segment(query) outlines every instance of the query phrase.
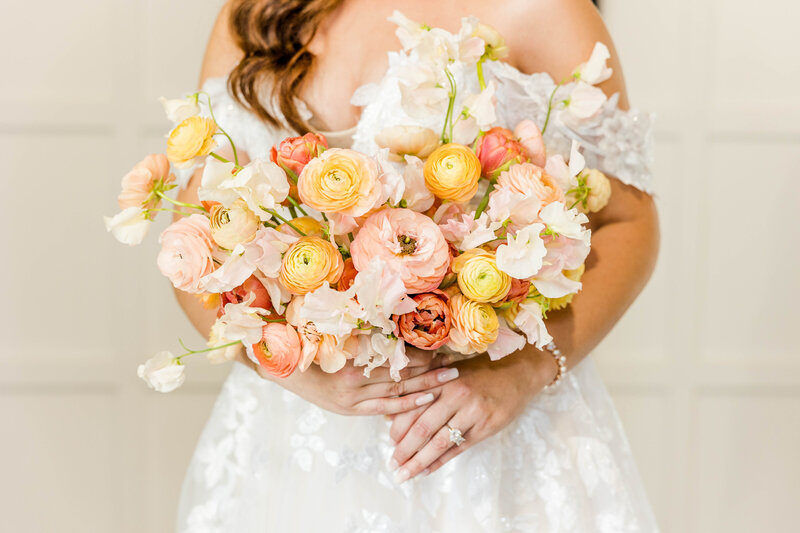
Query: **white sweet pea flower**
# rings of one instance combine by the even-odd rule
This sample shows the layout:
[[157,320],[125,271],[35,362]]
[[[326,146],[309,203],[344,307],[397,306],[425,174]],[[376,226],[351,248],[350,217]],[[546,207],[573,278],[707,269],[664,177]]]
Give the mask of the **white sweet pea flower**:
[[198,190],[198,196],[200,200],[218,202],[227,207],[231,205],[239,197],[235,191],[229,188],[222,188],[222,184],[231,179],[235,172],[235,164],[232,162],[225,163],[213,158],[209,158],[204,167],[201,179],[201,184]]
[[412,20],[396,9],[387,20],[397,25],[398,27],[395,32],[405,51],[407,51],[419,45],[425,34],[429,29],[425,26]]
[[462,24],[458,36],[458,59],[462,62],[469,65],[477,63],[485,53],[486,47],[486,43],[479,33],[480,24],[476,17],[463,17]]
[[381,364],[388,361],[390,365],[390,375],[394,381],[400,381],[401,379],[399,372],[408,365],[410,359],[406,356],[405,349],[405,343],[393,336],[389,336],[378,333],[373,333],[370,337],[370,344],[373,351],[378,355],[365,370],[365,375],[368,375],[369,370],[375,367],[375,362],[382,360]]
[[545,244],[540,234],[546,227],[540,223],[536,223],[521,229],[515,236],[510,234],[507,238],[507,244],[500,245],[496,251],[496,264],[500,270],[515,278],[524,280],[533,276],[543,267],[543,260],[547,253]]
[[497,119],[496,112],[496,100],[495,96],[496,86],[495,80],[491,80],[485,89],[479,93],[468,95],[464,100],[464,107],[454,127],[453,133],[454,141],[463,144],[471,144],[475,139],[480,131],[487,131],[493,126]]
[[401,95],[401,105],[403,109],[410,117],[421,120],[427,119],[431,116],[440,114],[447,105],[448,101],[448,91],[435,80],[433,80],[429,83],[416,85],[412,85],[402,81],[399,83],[399,87]]
[[564,271],[577,269],[584,263],[590,251],[590,246],[588,241],[573,239],[562,236],[548,237],[546,241],[547,254],[543,261],[543,267],[530,281],[541,294],[548,298],[559,298],[576,293],[581,289],[582,285],[579,281],[575,281],[564,275]]
[[396,274],[389,269],[384,261],[376,257],[371,260],[367,269],[357,274],[352,286],[355,291],[358,302],[364,310],[363,320],[373,326],[378,327],[387,335],[394,332],[396,325],[391,318],[394,314],[401,315],[411,312],[416,308],[416,302],[407,296],[406,290],[403,282]]
[[147,383],[148,387],[158,392],[167,393],[173,391],[184,383],[185,379],[184,373],[185,367],[170,351],[161,351],[143,364],[139,365],[137,371],[137,375]]
[[577,176],[585,169],[585,158],[580,152],[580,145],[575,141],[572,142],[569,165],[560,154],[548,157],[546,162],[545,169],[546,173],[552,177],[563,191],[568,191],[578,185]]
[[572,90],[568,99],[563,101],[565,117],[567,121],[571,118],[580,121],[590,119],[599,113],[606,101],[607,97],[603,90],[582,81],[578,81]]
[[333,335],[339,339],[343,338],[359,327],[359,323],[363,322],[364,310],[354,298],[355,292],[352,287],[346,292],[335,291],[326,281],[323,286],[305,296],[303,304],[298,311],[298,317],[302,320],[314,323],[318,332]]
[[559,202],[554,202],[544,207],[539,214],[541,220],[551,232],[567,238],[581,241],[587,245],[589,244],[591,234],[590,230],[584,228],[583,225],[589,222],[588,217],[576,209],[567,209],[563,203]]
[[425,184],[423,168],[424,164],[420,158],[408,155],[405,158],[406,165],[403,175],[405,186],[402,196],[402,200],[405,200],[407,208],[419,212],[427,211],[433,205],[435,198]]
[[213,165],[212,170],[207,166],[204,172],[202,184],[198,194],[201,200],[207,200],[218,201],[227,207],[237,198],[242,198],[247,204],[251,211],[257,214],[261,220],[267,220],[272,216],[260,208],[274,209],[280,205],[288,195],[290,187],[286,174],[278,165],[270,161],[256,159],[234,174],[232,170],[226,177],[224,171],[231,168],[227,164]]
[[485,44],[485,56],[491,60],[498,60],[508,56],[509,50],[502,36],[497,30],[490,26],[485,24],[479,23],[475,29],[475,35],[483,40]]
[[611,55],[608,48],[601,42],[596,43],[589,61],[579,66],[573,74],[574,78],[591,85],[596,85],[609,79],[613,74],[613,69],[607,66],[607,62]]
[[[240,345],[235,344],[227,347],[211,351],[206,354],[208,361],[212,364],[221,364],[236,359]],[[225,325],[218,319],[213,325],[210,331],[207,346],[211,348],[224,345],[233,342],[225,337]]]
[[543,314],[540,305],[534,301],[528,301],[519,305],[519,311],[514,320],[515,326],[526,335],[529,344],[533,344],[540,350],[554,339],[548,332],[543,318]]
[[491,360],[495,361],[522,349],[526,346],[526,341],[525,337],[516,333],[510,329],[504,319],[500,317],[499,321],[500,323],[497,340],[493,343],[489,345],[487,350]]
[[141,207],[130,207],[125,209],[113,217],[104,217],[105,226],[107,231],[112,233],[115,239],[124,244],[131,246],[139,245],[143,240],[150,228],[152,222],[147,218],[146,213]]
[[519,230],[535,222],[538,218],[538,214],[541,208],[541,201],[536,195],[528,195],[512,191],[510,188],[497,188],[491,194],[486,212],[491,220],[503,223],[510,220],[509,229]]
[[196,93],[181,99],[166,99],[164,96],[159,99],[164,109],[167,118],[176,125],[193,116],[200,114],[200,107],[198,101],[198,94]]
[[[491,221],[487,213],[483,212],[478,220],[473,222],[470,230],[459,242],[455,243],[458,249],[465,250],[476,248],[496,238],[496,231],[502,227],[502,222]],[[464,217],[470,216],[474,219],[474,215],[464,215]]]
[[217,319],[218,326],[217,334],[229,342],[240,341],[245,347],[247,355],[254,362],[258,362],[252,350],[252,345],[259,343],[262,338],[264,322],[259,316],[267,313],[265,309],[249,307],[256,297],[252,292],[245,301],[237,304],[231,303],[226,304],[223,309],[223,315]]

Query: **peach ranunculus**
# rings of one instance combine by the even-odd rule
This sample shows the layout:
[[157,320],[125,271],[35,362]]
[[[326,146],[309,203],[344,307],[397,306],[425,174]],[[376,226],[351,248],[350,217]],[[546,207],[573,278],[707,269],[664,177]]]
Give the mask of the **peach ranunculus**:
[[496,178],[503,171],[515,164],[527,161],[527,157],[524,146],[514,138],[514,133],[505,128],[494,127],[477,139],[476,154],[480,162],[483,176],[489,178]]
[[294,174],[294,178],[297,178],[308,163],[328,149],[328,144],[326,139],[323,135],[311,133],[307,133],[303,136],[291,137],[284,139],[277,147],[273,146],[271,149],[270,157],[273,162],[280,166],[286,171]]
[[452,324],[450,344],[462,353],[482,353],[487,351],[489,345],[496,341],[499,333],[499,320],[495,311],[489,304],[476,302],[469,299],[456,291],[450,298],[450,307]]
[[477,156],[466,146],[454,143],[439,146],[426,160],[423,171],[426,186],[437,197],[441,199],[459,203],[464,203],[468,201],[476,194],[481,173],[481,164]]
[[162,191],[175,180],[175,176],[170,173],[169,162],[166,156],[162,154],[150,154],[134,166],[135,167],[122,178],[122,190],[118,197],[118,203],[121,210],[130,207],[141,207],[145,209],[153,209],[159,206],[161,199],[153,192],[157,190]]
[[540,167],[529,162],[513,166],[500,174],[497,184],[498,188],[506,188],[513,192],[535,196],[541,200],[543,207],[554,202],[564,202],[564,193],[555,180]]
[[383,129],[375,138],[376,144],[382,148],[388,148],[392,159],[399,162],[404,160],[404,156],[409,155],[424,159],[428,157],[439,145],[439,135],[429,128],[418,126],[393,126]]
[[219,204],[212,207],[210,211],[210,227],[213,240],[222,248],[232,250],[237,244],[249,242],[255,237],[256,233],[261,226],[258,216],[250,210],[243,199],[237,199],[228,209]]
[[450,255],[447,243],[439,227],[428,217],[409,209],[399,208],[388,208],[374,213],[363,224],[350,249],[354,265],[359,272],[366,271],[373,257],[378,257],[384,260],[390,269],[398,275],[409,292],[416,293],[427,292],[438,287],[449,267]]
[[158,267],[162,274],[169,278],[175,288],[191,293],[197,294],[203,292],[199,281],[214,270],[212,251],[213,244],[210,228],[209,219],[202,215],[194,214],[178,220],[172,224],[161,234],[159,241],[162,247],[157,259]]
[[268,373],[279,378],[285,378],[292,374],[300,362],[301,352],[301,345],[297,331],[290,325],[283,323],[268,323],[263,326],[262,333],[262,338],[260,342],[252,346],[252,352],[261,367]]
[[166,154],[168,159],[178,168],[189,168],[211,153],[216,145],[214,138],[218,128],[214,120],[198,116],[193,116],[186,119],[175,127],[168,136]]
[[493,304],[502,301],[508,293],[511,287],[511,277],[497,267],[495,253],[480,249],[469,249],[454,259],[452,265],[452,271],[458,275],[458,284],[462,293],[471,300],[481,303],[489,303]]
[[348,290],[353,284],[358,273],[354,265],[352,258],[349,258],[344,261],[343,273],[338,282],[337,290],[343,292]]
[[250,303],[251,307],[269,310],[272,308],[269,294],[263,284],[259,281],[255,275],[252,275],[239,286],[230,291],[227,291],[219,295],[219,306],[218,317],[224,315],[224,306],[229,303],[239,304],[248,300],[252,294],[254,298]]
[[438,290],[413,296],[413,300],[417,303],[417,307],[414,311],[400,316],[395,315],[391,318],[397,323],[396,335],[411,345],[424,350],[435,350],[441,347],[448,341],[451,327],[451,320],[449,304],[449,297],[444,293]]
[[[307,236],[314,236],[323,237],[324,233],[322,224],[318,220],[308,216],[304,216],[292,219],[291,221],[293,225]],[[299,237],[298,233],[293,229],[284,223],[279,225],[276,229],[281,232],[287,235]]]
[[298,179],[298,192],[302,201],[309,206],[321,212],[342,214],[355,217],[364,215],[374,207],[382,192],[379,180],[379,168],[375,160],[361,153],[348,149],[333,148],[326,151],[318,157],[313,159],[305,166]]
[[287,250],[283,258],[279,277],[280,283],[294,295],[304,295],[317,289],[327,282],[334,285],[342,275],[343,267],[342,257],[338,249],[328,241],[319,237],[311,236],[302,237]]

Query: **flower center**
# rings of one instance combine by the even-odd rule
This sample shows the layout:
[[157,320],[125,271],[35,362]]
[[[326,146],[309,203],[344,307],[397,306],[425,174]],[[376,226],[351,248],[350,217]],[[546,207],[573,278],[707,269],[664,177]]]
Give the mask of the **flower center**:
[[414,253],[416,249],[416,240],[406,235],[398,235],[397,239],[401,249],[401,255],[410,255]]

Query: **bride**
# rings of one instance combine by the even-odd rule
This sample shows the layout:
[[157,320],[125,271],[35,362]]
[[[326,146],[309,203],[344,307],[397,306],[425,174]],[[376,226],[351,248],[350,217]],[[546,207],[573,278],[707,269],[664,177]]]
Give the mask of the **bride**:
[[[611,98],[591,127],[570,129],[556,110],[546,137],[548,146],[568,152],[571,139],[580,139],[589,165],[613,176],[611,204],[591,219],[593,249],[583,280],[583,290],[568,310],[551,312],[547,325],[567,363],[564,376],[553,353],[529,347],[494,363],[484,355],[461,361],[410,350],[411,363],[396,384],[385,367],[374,370],[369,378],[351,366],[336,374],[325,374],[316,365],[282,380],[263,374],[243,356],[228,377],[194,455],[183,488],[177,530],[190,533],[335,532],[651,532],[658,531],[612,402],[588,356],[641,291],[653,268],[658,242],[655,208],[650,195],[649,116],[629,111],[621,70],[603,22],[589,0],[301,0],[231,0],[222,10],[209,41],[201,76],[202,88],[212,96],[217,120],[250,155],[263,157],[282,138],[309,130],[324,133],[330,145],[369,151],[382,128],[398,123],[397,77],[408,57],[401,52],[390,17],[397,7],[413,20],[455,32],[464,16],[475,16],[505,37],[510,55],[486,65],[485,77],[497,84],[498,116],[505,127],[527,118],[542,125],[544,107],[558,80],[569,78],[575,66],[587,60],[597,40],[611,48],[613,76],[600,86]],[[177,293],[181,304],[196,327],[206,334],[215,316],[187,294]],[[200,176],[194,176],[182,199],[195,202]],[[451,428],[458,429],[466,440],[458,446],[451,440]]]

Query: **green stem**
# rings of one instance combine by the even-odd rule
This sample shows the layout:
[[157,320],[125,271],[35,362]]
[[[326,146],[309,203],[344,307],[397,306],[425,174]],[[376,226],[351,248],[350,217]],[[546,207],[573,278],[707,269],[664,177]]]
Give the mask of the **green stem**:
[[490,194],[493,190],[497,179],[493,178],[489,181],[489,185],[476,211],[474,218],[476,220],[478,220],[488,205]]
[[484,60],[482,57],[477,64],[477,75],[479,83],[481,90],[485,90],[486,86],[483,69],[483,64]]
[[183,216],[189,216],[193,213],[188,213],[174,209],[166,208],[152,208],[154,209],[149,209],[146,211],[151,212],[155,211],[162,212],[170,212],[182,215]]
[[233,152],[235,165],[239,168],[239,160],[237,150],[235,145],[232,139],[228,133],[220,126],[216,119],[214,115],[213,108],[211,104],[211,98],[209,94],[202,92],[207,98],[208,105],[210,114],[212,119],[215,123],[220,132],[227,138],[229,142]]
[[554,89],[549,99],[548,107],[546,116],[544,124],[541,131],[543,136],[546,131],[548,126],[552,111],[553,107],[553,101],[557,91],[563,84],[558,84]]
[[265,322],[270,323],[285,323],[288,321],[284,318],[276,319],[263,318],[262,316],[262,320]]
[[224,163],[229,163],[231,162],[227,159],[214,152],[211,152],[209,155],[220,161]]
[[305,216],[309,216],[308,214],[303,208],[300,203],[298,203],[295,199],[290,196],[287,196],[287,198],[292,205],[292,206],[296,208]]
[[349,232],[348,235],[348,237],[351,243],[354,241],[354,236],[352,232]]
[[298,218],[297,210],[296,210],[294,205],[290,205],[288,208],[291,215],[293,219]]
[[[450,85],[449,100],[443,128],[441,136],[442,142],[446,144],[450,142],[452,138],[452,116],[454,108],[456,93],[456,86],[454,78],[448,67],[445,67],[445,73],[448,79]],[[448,132],[448,126],[449,128],[449,135]]]
[[184,357],[190,355],[201,353],[205,353],[221,349],[238,344],[241,344],[241,341],[236,341],[222,345],[209,348],[201,350],[193,350],[186,347],[182,340],[178,339],[181,346],[188,352],[176,357],[177,361]]
[[301,236],[305,236],[307,235],[298,228],[289,220],[283,217],[274,210],[265,208],[261,205],[261,209],[270,214],[274,217],[280,220],[295,231]]
[[190,208],[201,210],[205,212],[208,212],[206,208],[201,205],[194,204],[182,202],[173,199],[168,196],[160,191],[155,191],[155,194],[159,197],[173,204],[181,207]]

